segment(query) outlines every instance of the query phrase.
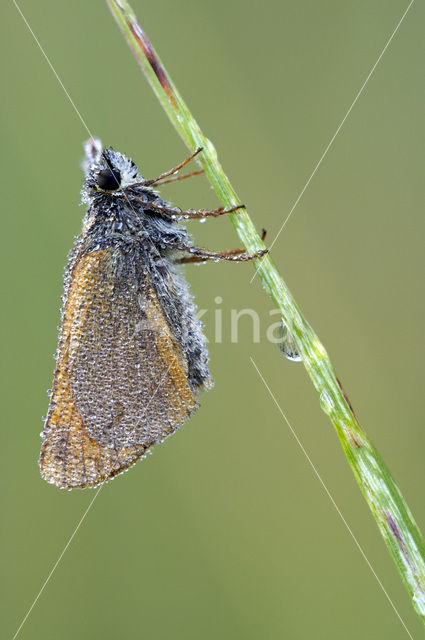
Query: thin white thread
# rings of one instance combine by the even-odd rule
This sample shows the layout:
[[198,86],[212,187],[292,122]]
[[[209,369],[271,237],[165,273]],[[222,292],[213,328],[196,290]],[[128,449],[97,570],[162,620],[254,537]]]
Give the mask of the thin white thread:
[[50,60],[32,29],[22,11],[15,0],[12,0],[15,6],[18,11],[31,34],[38,46],[41,52],[60,85],[83,125],[86,130],[91,138],[93,137],[86,123],[59,76]]
[[413,637],[410,633],[405,623],[386,590],[384,586],[362,548],[355,535],[348,524],[330,492],[320,474],[311,459],[295,431],[282,409],[255,362],[253,358],[250,356],[251,361],[266,388],[277,407],[281,415],[287,424],[293,436],[309,463],[315,474],[341,519],[371,571],[400,621],[410,638],[413,640]]
[[96,492],[90,503],[77,525],[61,553],[60,554],[53,567],[46,579],[37,595],[26,614],[13,637],[13,640],[15,640],[26,621],[51,578],[56,569],[76,534],[85,518],[90,510],[99,493],[103,486],[102,484]]
[[[103,485],[101,485],[96,492],[94,496],[59,556],[37,595],[26,614],[13,637],[13,640],[15,640],[47,585],[65,553],[95,501]],[[66,95],[74,110],[91,138],[93,137],[87,125],[60,78],[32,29],[23,13],[15,0],[12,0],[16,8],[38,46],[41,52]]]
[[[269,250],[272,249],[278,238],[309,185],[333,143],[362,93],[368,82],[397,32],[412,5],[415,0],[411,0],[409,4],[387,42],[366,78],[345,115],[324,151],[314,169],[294,203],[286,218],[281,226],[274,239],[270,245]],[[257,271],[256,271],[250,281],[250,285],[255,278]]]

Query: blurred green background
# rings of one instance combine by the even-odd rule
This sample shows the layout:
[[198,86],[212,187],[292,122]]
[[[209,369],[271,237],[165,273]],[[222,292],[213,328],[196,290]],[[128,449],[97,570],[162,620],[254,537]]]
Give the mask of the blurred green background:
[[[272,306],[257,280],[251,285],[252,265],[211,264],[186,270],[199,305],[203,309],[216,388],[201,398],[201,408],[190,422],[132,470],[104,487],[20,633],[21,640],[48,638],[256,639],[273,638],[402,638],[408,636],[248,359],[252,355],[414,638],[423,631],[348,466],[334,432],[301,365],[288,363],[264,337]],[[392,470],[418,522],[424,531],[425,434],[422,426],[423,320],[422,299],[423,201],[423,30],[425,5],[416,1],[272,250],[274,258],[301,307],[326,346],[363,425]],[[3,322],[2,558],[4,582],[1,597],[3,636],[11,638],[93,496],[93,491],[62,492],[40,480],[37,463],[42,425],[54,364],[63,267],[84,212],[79,206],[81,145],[88,135],[12,3],[3,4],[2,81]],[[408,4],[397,0],[320,1],[133,1],[143,26],[204,131],[215,143],[224,167],[258,227],[265,227],[272,241]],[[187,151],[164,115],[103,2],[23,0],[19,4],[91,131],[135,160],[146,177],[157,175],[185,157]],[[219,203],[203,177],[163,188],[163,195],[183,207],[215,207]],[[239,245],[228,220],[190,225],[198,243],[215,249]],[[230,309],[256,308],[262,319],[261,342],[253,344],[250,318],[241,319],[238,344],[230,342]],[[214,297],[222,296],[223,343],[214,345]]]

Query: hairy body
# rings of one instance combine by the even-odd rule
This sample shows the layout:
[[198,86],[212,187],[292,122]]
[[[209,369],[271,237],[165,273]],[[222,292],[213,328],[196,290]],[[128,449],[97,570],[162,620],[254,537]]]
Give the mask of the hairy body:
[[39,465],[44,479],[62,488],[81,488],[97,486],[132,466],[153,445],[162,441],[179,427],[196,409],[199,391],[212,387],[205,339],[187,283],[175,264],[220,259],[243,261],[262,256],[266,250],[249,257],[242,249],[214,252],[193,246],[187,230],[179,223],[181,219],[223,215],[241,208],[192,211],[183,212],[162,199],[152,186],[183,167],[198,151],[177,167],[153,180],[146,180],[129,158],[111,148],[104,149],[99,140],[91,139],[86,143],[85,178],[81,196],[87,207],[82,230],[70,254],[66,274],[56,366],[47,418],[45,422]]

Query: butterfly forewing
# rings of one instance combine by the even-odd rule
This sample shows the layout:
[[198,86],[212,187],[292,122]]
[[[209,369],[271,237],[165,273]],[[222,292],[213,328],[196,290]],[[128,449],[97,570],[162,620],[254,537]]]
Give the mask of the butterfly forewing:
[[183,423],[196,407],[196,400],[188,382],[186,361],[178,341],[169,328],[148,275],[136,252],[110,246],[80,254],[72,262],[68,273],[57,362],[40,460],[41,473],[46,480],[64,488],[95,486],[131,466],[154,444],[161,441]]

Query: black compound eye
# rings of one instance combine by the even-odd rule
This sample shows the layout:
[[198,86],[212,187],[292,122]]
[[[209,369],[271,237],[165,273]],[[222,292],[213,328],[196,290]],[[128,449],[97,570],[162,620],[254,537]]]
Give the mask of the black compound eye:
[[108,168],[101,170],[97,175],[96,179],[98,187],[103,190],[108,191],[114,191],[120,189],[121,179],[121,175],[120,171],[116,169],[112,169],[108,167]]

